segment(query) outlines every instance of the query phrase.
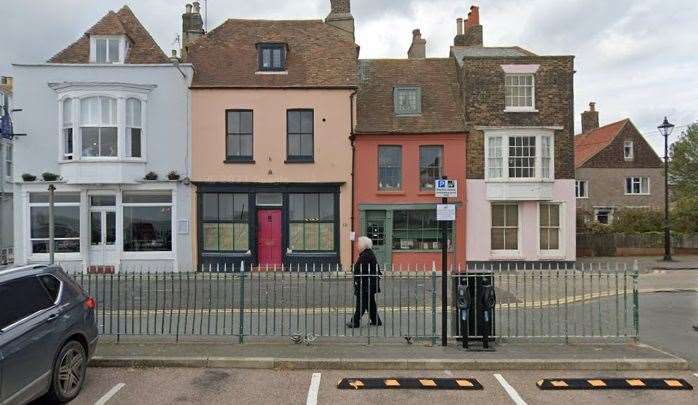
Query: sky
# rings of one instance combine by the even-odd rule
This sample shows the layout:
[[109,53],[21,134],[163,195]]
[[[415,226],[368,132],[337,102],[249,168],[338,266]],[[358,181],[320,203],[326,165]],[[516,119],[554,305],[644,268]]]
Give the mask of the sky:
[[[352,0],[352,10],[357,26],[356,39],[361,48],[361,58],[405,58],[414,28],[419,28],[427,42],[427,57],[446,57],[456,31],[456,17],[465,17],[471,4],[479,5],[486,46],[520,46],[542,55],[575,55],[575,113],[577,133],[581,127],[579,114],[587,108],[590,101],[595,101],[600,112],[601,125],[629,117],[657,150],[663,150],[663,140],[656,128],[666,115],[677,127],[671,139],[675,140],[686,125],[698,120],[698,0]],[[3,26],[0,41],[0,75],[12,75],[11,63],[41,63],[77,39],[109,10],[117,10],[125,4],[129,5],[166,53],[178,46],[174,41],[181,28],[181,17],[186,1],[174,0],[0,0],[0,20]],[[329,0],[208,0],[208,29],[214,28],[228,18],[292,19],[323,19],[329,12]]]

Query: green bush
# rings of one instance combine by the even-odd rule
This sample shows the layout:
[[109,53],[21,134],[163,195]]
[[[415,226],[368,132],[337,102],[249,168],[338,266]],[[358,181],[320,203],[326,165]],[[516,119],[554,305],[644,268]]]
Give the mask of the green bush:
[[585,224],[584,233],[593,234],[609,234],[613,233],[613,228],[609,225],[600,223],[595,221],[591,222]]
[[625,208],[615,212],[613,223],[611,227],[613,232],[622,233],[636,233],[657,232],[663,230],[663,215],[661,211],[644,208]]
[[672,230],[679,233],[698,233],[698,197],[685,197],[678,200],[672,210],[671,216]]

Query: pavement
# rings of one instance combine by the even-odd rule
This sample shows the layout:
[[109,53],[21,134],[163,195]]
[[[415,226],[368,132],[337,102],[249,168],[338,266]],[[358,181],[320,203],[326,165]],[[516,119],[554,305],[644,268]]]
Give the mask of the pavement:
[[627,265],[632,266],[636,261],[641,272],[646,272],[654,270],[698,270],[698,255],[682,255],[680,256],[674,256],[674,261],[670,262],[663,261],[663,257],[651,256],[612,257],[585,257],[577,258],[577,264],[587,266],[594,265],[594,269],[600,264],[605,267],[607,264],[613,267],[617,264],[621,266]]

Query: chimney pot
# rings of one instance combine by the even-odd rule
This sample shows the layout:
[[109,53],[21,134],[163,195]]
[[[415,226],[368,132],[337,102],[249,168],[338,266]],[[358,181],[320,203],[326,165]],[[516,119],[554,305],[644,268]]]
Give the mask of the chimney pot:
[[591,112],[596,111],[595,108],[596,103],[594,102],[590,102],[589,104],[589,108]]
[[421,34],[420,29],[414,29],[413,32],[413,39],[419,39],[421,38]]
[[589,102],[589,111],[585,111],[581,113],[582,133],[585,133],[595,129],[599,128],[599,112],[595,109],[596,102]]
[[457,18],[457,35],[463,35],[463,18]]
[[426,40],[421,37],[421,33],[420,29],[414,29],[412,33],[413,33],[412,43],[408,51],[408,59],[424,59],[426,56]]
[[192,5],[190,4],[186,4],[185,6],[185,10],[186,14],[190,14],[192,11]]
[[177,51],[178,50],[174,49],[172,51],[172,57],[175,58],[177,57]]
[[200,3],[197,1],[196,1],[192,3],[193,5],[194,12],[195,14],[199,14],[200,12]]

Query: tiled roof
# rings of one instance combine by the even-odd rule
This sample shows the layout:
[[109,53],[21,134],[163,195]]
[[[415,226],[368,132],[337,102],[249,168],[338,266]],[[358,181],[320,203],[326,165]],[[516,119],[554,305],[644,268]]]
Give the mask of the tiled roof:
[[629,121],[629,119],[625,119],[598,128],[579,135],[575,136],[575,167],[579,167],[604,149],[616,138],[623,128]]
[[[370,133],[425,133],[448,132],[465,132],[464,114],[458,88],[457,67],[452,58],[430,58],[428,59],[387,59],[359,60],[359,73],[360,83],[357,98],[357,132]],[[397,86],[421,86],[422,104],[422,114],[418,116],[398,117],[394,112],[393,89]]]
[[451,54],[458,60],[459,64],[462,64],[464,58],[473,57],[475,58],[480,57],[504,57],[509,58],[533,56],[538,56],[534,53],[517,46],[511,47],[495,47],[473,46],[451,46]]
[[124,6],[118,12],[110,11],[98,22],[88,30],[82,37],[50,59],[48,63],[89,63],[90,42],[89,35],[126,35],[131,42],[126,61],[130,64],[149,64],[168,63],[169,59],[136,17],[128,6]]
[[[356,87],[356,67],[357,45],[338,29],[319,20],[245,20],[229,19],[206,35],[196,40],[190,45],[186,61],[195,65],[195,74],[192,87]],[[287,62],[287,71],[283,74],[257,74],[258,66],[258,55],[256,45],[262,43],[284,43],[288,45]]]

